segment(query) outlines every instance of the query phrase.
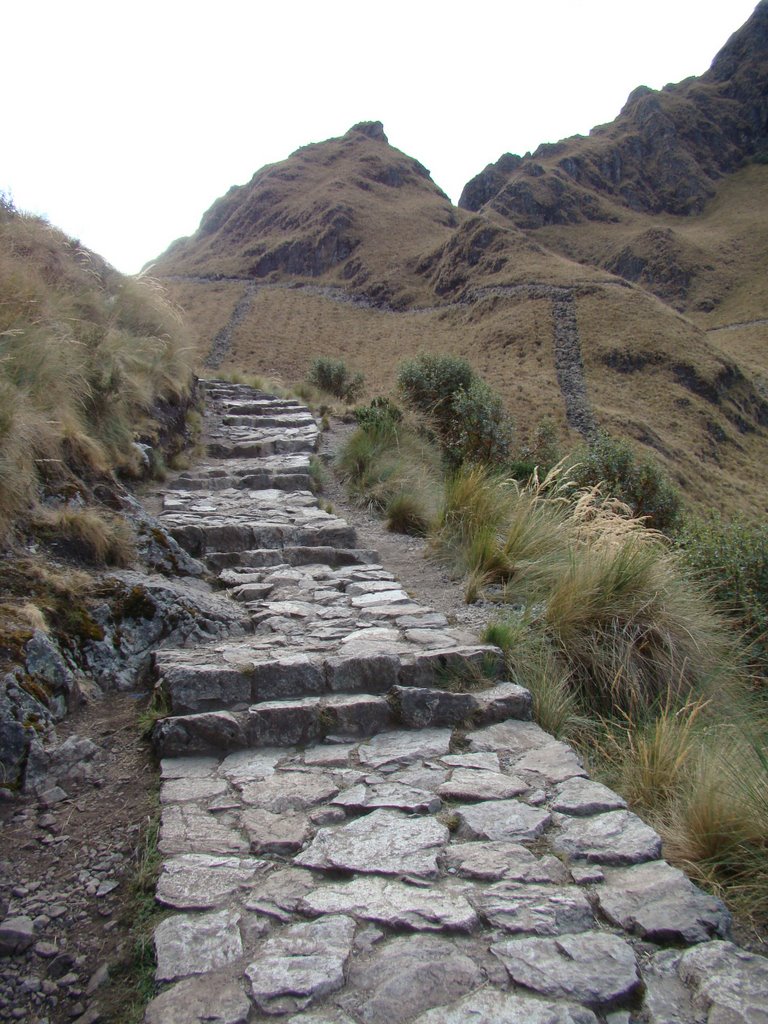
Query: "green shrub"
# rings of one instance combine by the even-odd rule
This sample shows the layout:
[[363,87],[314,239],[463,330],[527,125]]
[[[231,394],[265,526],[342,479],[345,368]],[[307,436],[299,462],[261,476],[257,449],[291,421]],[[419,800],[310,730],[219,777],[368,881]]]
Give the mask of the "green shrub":
[[657,530],[668,531],[673,528],[679,517],[681,505],[680,495],[657,462],[649,455],[638,455],[630,443],[601,432],[590,445],[577,450],[574,454],[571,475],[578,488],[600,486],[604,496],[617,498],[627,504],[635,516],[645,517],[649,526]]
[[409,406],[424,416],[437,434],[449,463],[455,468],[465,461],[500,463],[507,461],[511,447],[512,422],[505,412],[501,397],[476,375],[467,361],[458,357],[423,354],[401,365],[397,382]]
[[345,402],[351,402],[360,396],[364,387],[364,376],[359,373],[351,375],[343,360],[335,360],[324,357],[314,360],[311,366],[307,378],[308,382],[313,386],[328,393]]
[[401,422],[403,418],[402,410],[394,403],[384,396],[376,396],[368,406],[357,407],[354,411],[355,418],[361,427],[370,428],[393,426]]
[[727,522],[716,512],[705,518],[687,518],[676,537],[683,562],[705,581],[713,598],[731,615],[751,646],[753,656],[764,669],[768,662],[768,524],[750,522],[743,517]]

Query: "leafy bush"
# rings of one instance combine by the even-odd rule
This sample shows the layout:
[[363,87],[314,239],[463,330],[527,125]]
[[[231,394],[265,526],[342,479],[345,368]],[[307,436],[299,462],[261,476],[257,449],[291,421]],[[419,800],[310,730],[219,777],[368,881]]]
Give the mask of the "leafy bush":
[[354,411],[355,418],[360,426],[366,428],[391,425],[393,426],[401,422],[403,418],[402,410],[394,403],[384,396],[376,396],[368,406],[357,407]]
[[351,402],[360,396],[364,387],[364,376],[359,373],[352,376],[343,360],[335,360],[321,356],[312,363],[307,378],[310,384],[328,393],[345,402]]
[[422,414],[434,428],[450,464],[457,468],[463,461],[498,463],[506,461],[511,447],[512,423],[504,411],[502,400],[489,386],[476,375],[467,361],[458,357],[422,354],[401,365],[398,376],[398,385],[410,407]]
[[656,530],[668,531],[673,528],[680,514],[681,496],[656,461],[649,455],[639,456],[630,443],[601,432],[595,442],[574,452],[574,463],[570,472],[577,486],[584,488],[601,485],[601,492],[608,497],[614,497],[627,504],[635,516],[647,518],[648,525]]
[[719,514],[714,513],[706,518],[687,518],[676,537],[684,563],[706,582],[714,599],[733,617],[751,645],[753,654],[764,667],[768,664],[768,525],[761,523],[752,523],[742,517],[726,523]]

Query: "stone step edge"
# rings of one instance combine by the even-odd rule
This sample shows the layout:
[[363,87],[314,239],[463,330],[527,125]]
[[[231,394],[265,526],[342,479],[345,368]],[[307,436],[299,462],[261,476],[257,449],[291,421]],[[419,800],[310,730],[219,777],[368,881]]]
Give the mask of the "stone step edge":
[[248,568],[271,568],[286,565],[292,567],[319,565],[335,568],[358,565],[380,565],[379,554],[375,549],[353,548],[338,548],[330,545],[314,546],[295,545],[278,548],[262,548],[231,552],[208,552],[205,556],[205,560],[209,567],[216,570],[239,567]]
[[314,655],[299,650],[257,661],[247,659],[247,648],[239,665],[223,661],[197,665],[183,663],[185,650],[166,649],[154,652],[153,665],[158,689],[162,690],[174,715],[190,714],[239,708],[277,700],[315,698],[337,693],[384,694],[396,686],[461,690],[472,688],[466,684],[501,679],[506,671],[501,650],[488,644],[398,652],[375,651],[360,654],[318,653]]
[[238,712],[216,711],[165,717],[156,723],[152,732],[152,744],[157,757],[203,756],[271,746],[286,747],[357,739],[404,727],[416,730],[431,727],[476,728],[512,719],[530,721],[532,716],[531,692],[514,683],[502,682],[486,690],[457,693],[425,687],[394,687],[385,695],[344,693],[293,700],[265,702]]

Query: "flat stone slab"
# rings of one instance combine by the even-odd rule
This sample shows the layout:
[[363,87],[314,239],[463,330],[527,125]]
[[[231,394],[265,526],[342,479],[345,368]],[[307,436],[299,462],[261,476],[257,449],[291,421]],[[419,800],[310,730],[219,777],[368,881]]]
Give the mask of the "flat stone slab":
[[249,750],[237,751],[224,758],[218,768],[218,774],[226,779],[237,788],[241,788],[247,784],[265,779],[272,776],[279,761],[285,758],[286,752],[284,748],[264,748],[257,750]]
[[576,1001],[595,1009],[608,1008],[627,1001],[640,986],[640,976],[632,947],[620,937],[602,932],[592,931],[576,935],[567,935],[556,938],[536,938],[516,939],[494,944],[490,949],[505,966],[513,982],[541,995]]
[[661,840],[656,832],[629,811],[619,810],[584,818],[565,817],[559,821],[560,830],[552,839],[553,850],[572,859],[617,866],[629,865],[657,859],[661,856]]
[[170,779],[165,781],[161,791],[161,804],[209,800],[223,795],[228,792],[229,786],[225,779],[200,777]]
[[351,961],[347,989],[339,1002],[354,1015],[355,1020],[370,1024],[409,1024],[418,1014],[452,1001],[484,984],[485,974],[467,953],[471,951],[442,936],[413,933],[373,947],[370,957]]
[[599,886],[595,891],[600,908],[611,923],[652,942],[663,943],[699,943],[714,937],[722,938],[728,935],[730,924],[730,915],[721,901],[705,893],[697,887],[679,870],[662,861],[654,861],[631,867],[606,871],[604,884]]
[[595,923],[590,905],[583,891],[575,886],[561,886],[500,882],[483,891],[471,900],[487,923],[508,933],[526,933],[538,936],[555,936],[567,933],[583,932],[593,928]]
[[220,906],[230,896],[248,887],[258,872],[268,868],[268,862],[254,858],[218,857],[201,854],[183,854],[165,861],[156,887],[156,898],[161,904],[180,910],[207,910]]
[[145,1011],[145,1024],[245,1024],[251,1009],[251,1004],[240,986],[234,982],[210,975],[202,977],[191,977],[181,981],[151,1001]]
[[504,879],[526,883],[564,883],[567,879],[567,873],[561,862],[551,855],[539,857],[519,844],[503,841],[453,843],[444,853],[443,864],[448,871],[463,877],[492,882]]
[[518,778],[508,776],[498,772],[469,768],[455,768],[449,780],[438,788],[437,793],[445,799],[463,801],[507,800],[522,794],[529,788],[527,784]]
[[464,838],[495,840],[533,840],[543,833],[551,821],[551,816],[549,812],[528,805],[517,800],[493,800],[471,805],[462,805],[454,809],[458,822],[458,834]]
[[370,785],[359,784],[344,791],[334,798],[332,803],[351,811],[372,810],[378,808],[389,808],[411,813],[436,813],[442,806],[442,801],[434,793],[397,782],[382,782]]
[[314,890],[299,903],[299,910],[310,915],[340,913],[380,923],[393,928],[404,928],[416,931],[471,931],[478,922],[477,914],[463,894],[466,887],[440,888],[421,888],[395,881],[373,876],[355,879],[351,882],[323,886]]
[[248,843],[238,829],[194,804],[173,804],[163,807],[158,848],[164,854],[204,853],[213,854],[247,854],[249,850]]
[[625,800],[606,786],[586,778],[572,777],[557,786],[555,798],[550,805],[554,811],[574,816],[587,816],[619,809],[625,809],[627,805]]
[[598,1024],[596,1016],[588,1009],[575,1005],[545,1001],[519,993],[506,993],[484,988],[453,1003],[430,1010],[414,1019],[413,1024],[503,1024]]
[[375,769],[388,764],[409,764],[415,761],[437,758],[449,752],[451,737],[451,729],[423,729],[415,732],[400,731],[389,733],[381,733],[359,747],[359,759],[361,764]]
[[216,912],[196,915],[178,914],[164,920],[155,928],[154,937],[157,959],[156,980],[169,981],[195,974],[201,974],[218,969],[238,959],[242,954],[243,950],[239,926],[240,914],[233,910],[225,910]]
[[310,837],[311,829],[307,815],[299,812],[283,812],[277,813],[261,808],[249,808],[242,813],[242,825],[248,836],[250,852],[261,854],[291,854],[301,849]]
[[437,857],[449,840],[449,830],[434,818],[414,819],[391,810],[377,810],[345,825],[320,829],[309,847],[293,861],[298,865],[318,869],[393,875],[408,874],[424,877],[432,877],[437,874]]
[[706,1020],[715,1024],[766,1024],[768,1020],[768,959],[747,952],[727,942],[711,942],[682,953],[677,967],[678,977],[693,990],[693,1004],[698,1012],[707,1014]]
[[303,1009],[316,999],[339,989],[344,985],[346,964],[351,952],[356,923],[351,918],[342,916],[329,916],[315,922],[293,925],[266,940],[258,950],[258,957],[245,971],[251,997],[259,1009],[270,1014],[282,1014]]
[[540,776],[549,783],[557,783],[578,776],[587,776],[581,760],[574,750],[567,745],[551,738],[549,743],[530,751],[514,762],[514,771],[519,772],[530,772]]
[[287,811],[304,810],[310,807],[326,802],[338,794],[340,787],[329,778],[316,773],[280,773],[265,779],[245,785],[242,789],[242,800],[245,805],[261,808],[276,814]]

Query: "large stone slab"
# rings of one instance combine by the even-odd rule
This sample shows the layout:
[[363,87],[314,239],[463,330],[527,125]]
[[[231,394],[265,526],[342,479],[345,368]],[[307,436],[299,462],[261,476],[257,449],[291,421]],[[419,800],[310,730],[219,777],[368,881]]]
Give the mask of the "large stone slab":
[[507,993],[484,988],[448,1005],[438,1007],[418,1016],[412,1024],[512,1024],[598,1024],[597,1018],[591,1010],[573,1004],[545,1001],[520,993]]
[[661,943],[698,943],[714,937],[727,937],[730,924],[730,915],[721,901],[701,891],[679,870],[662,861],[653,861],[632,867],[606,871],[605,883],[596,888],[595,892],[600,908],[611,923],[652,942]]
[[163,784],[160,797],[162,804],[195,801],[203,802],[225,794],[230,790],[226,780],[214,777],[212,778],[186,778],[166,780]]
[[539,776],[549,783],[557,783],[578,776],[587,776],[581,760],[574,750],[566,744],[556,740],[551,739],[548,743],[541,747],[531,750],[514,762],[514,771],[519,772],[529,772]]
[[615,866],[624,866],[657,859],[661,856],[661,841],[657,833],[630,811],[618,810],[586,818],[563,817],[559,822],[560,830],[552,839],[553,850],[572,859]]
[[573,816],[587,816],[626,808],[626,801],[608,787],[583,777],[571,777],[557,786],[555,797],[551,804],[551,810]]
[[640,986],[640,977],[632,947],[619,937],[606,933],[593,931],[575,935],[565,935],[558,938],[536,938],[516,939],[494,944],[490,949],[504,965],[515,983],[542,995],[579,1002],[595,1009],[604,1009],[625,1003]]
[[390,808],[409,813],[434,813],[440,810],[442,802],[434,793],[396,782],[384,782],[370,785],[359,784],[343,791],[331,802],[350,811],[372,810],[378,808]]
[[201,854],[183,854],[165,861],[156,887],[156,898],[161,904],[180,910],[206,910],[221,906],[231,895],[247,888],[258,872],[267,868],[268,862],[254,858],[218,857]]
[[290,772],[280,772],[268,778],[245,785],[242,789],[242,800],[245,805],[261,808],[277,814],[287,811],[305,810],[310,807],[326,802],[339,793],[339,786],[322,774]]
[[212,854],[248,854],[249,845],[240,831],[236,827],[193,804],[174,804],[163,807],[158,848],[164,854],[205,853]]
[[539,936],[555,936],[567,933],[584,932],[594,927],[594,918],[588,901],[583,891],[575,886],[561,886],[500,882],[477,894],[472,899],[472,903],[489,924],[511,934],[524,933]]
[[486,979],[481,969],[468,954],[445,938],[420,934],[395,939],[375,948],[370,958],[354,959],[351,965],[347,989],[339,1000],[362,1024],[407,1024],[418,1014],[456,999],[483,984]]
[[449,830],[434,818],[413,819],[395,811],[376,810],[348,824],[320,829],[308,849],[294,859],[296,864],[316,869],[393,875],[408,874],[425,877],[434,877],[437,873],[437,857],[449,840]]
[[456,807],[455,812],[458,822],[458,834],[465,838],[495,840],[533,840],[544,832],[551,820],[551,816],[548,811],[532,807],[515,799],[486,801],[473,805],[463,805]]
[[451,843],[443,857],[443,864],[447,871],[463,877],[486,881],[498,881],[503,879],[524,883],[562,883],[566,881],[567,875],[565,868],[558,859],[550,855],[539,857],[521,845],[510,841]]
[[216,912],[196,915],[178,914],[164,920],[155,929],[154,937],[157,959],[156,980],[161,981],[170,981],[195,974],[203,974],[220,968],[238,959],[243,951],[239,926],[240,914],[231,909]]
[[424,729],[419,731],[409,732],[401,731],[380,734],[374,737],[367,743],[359,747],[360,764],[373,768],[377,768],[390,764],[410,764],[416,761],[439,757],[448,753],[451,739],[451,731],[447,729]]
[[267,939],[259,948],[257,958],[245,971],[251,997],[259,1009],[268,1014],[281,1014],[302,1010],[314,1000],[342,988],[344,982],[346,964],[351,952],[356,923],[350,918],[342,916],[329,916],[315,922],[293,925]]
[[212,975],[191,977],[181,981],[151,1001],[145,1011],[145,1024],[245,1024],[251,1009],[251,1004],[240,986],[234,982]]
[[301,900],[299,908],[302,912],[311,915],[340,913],[367,920],[375,921],[393,928],[405,928],[417,931],[470,931],[478,922],[478,916],[463,894],[466,887],[421,888],[395,881],[372,876],[355,879],[351,882],[323,886],[314,890]]
[[310,871],[291,867],[287,867],[276,871],[259,880],[243,903],[247,910],[255,911],[288,923],[295,914],[303,898],[315,888],[319,880],[317,875]]
[[738,948],[731,943],[714,941],[704,944],[683,953],[678,964],[678,975],[693,993],[693,1003],[696,1010],[712,1024],[768,1024],[768,959]]
[[463,801],[507,800],[522,794],[529,788],[527,784],[518,778],[505,775],[503,773],[470,768],[455,768],[448,781],[440,786],[436,792],[445,799]]
[[242,825],[247,834],[251,852],[259,854],[276,854],[285,855],[294,853],[302,848],[309,838],[311,833],[310,823],[306,815],[298,812],[284,812],[276,813],[260,808],[249,808],[242,812]]
[[237,751],[227,756],[220,764],[217,772],[238,789],[250,783],[265,779],[273,775],[278,762],[286,757],[286,751],[282,748],[262,748],[258,750],[247,750]]
[[503,752],[513,758],[520,757],[532,749],[541,748],[552,741],[552,737],[532,721],[509,720],[505,722],[474,730],[467,735],[468,751],[473,752]]

